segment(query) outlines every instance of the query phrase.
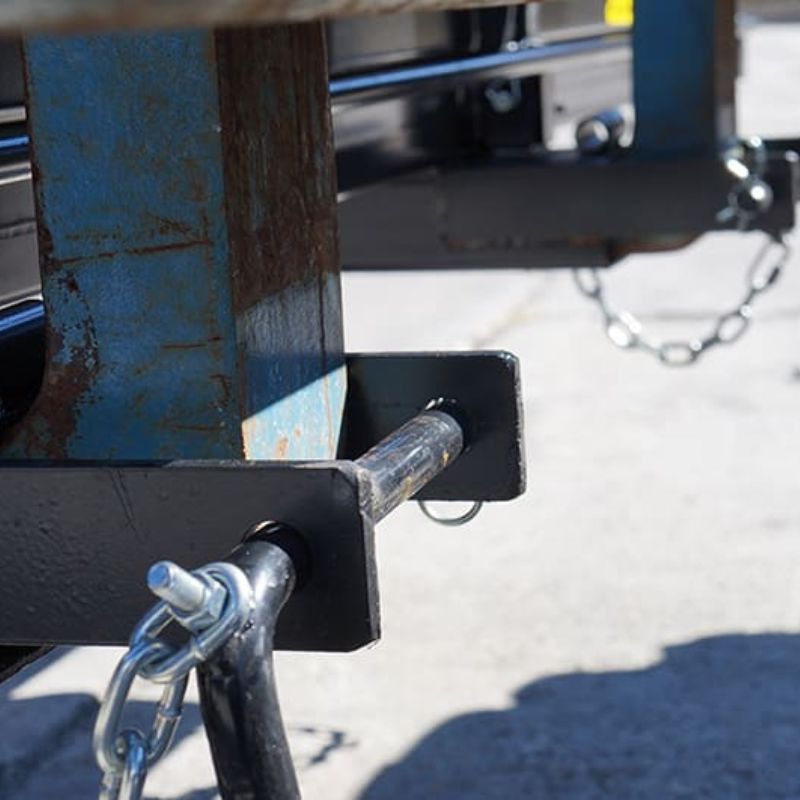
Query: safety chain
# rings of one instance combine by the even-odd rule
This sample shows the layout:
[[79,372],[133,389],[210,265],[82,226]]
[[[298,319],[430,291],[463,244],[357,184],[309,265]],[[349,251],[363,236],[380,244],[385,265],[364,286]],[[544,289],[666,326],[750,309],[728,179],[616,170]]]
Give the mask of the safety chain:
[[[252,587],[243,572],[231,564],[213,563],[189,573],[169,562],[158,562],[148,573],[148,586],[163,599],[147,612],[133,632],[128,649],[115,670],[101,705],[95,725],[93,743],[95,757],[104,775],[99,800],[140,800],[148,769],[165,755],[170,746],[181,717],[184,696],[191,671],[209,658],[248,622],[253,608]],[[133,683],[137,676],[164,686],[149,732],[122,727],[122,718]],[[171,622],[177,622],[192,633],[186,645],[178,648],[158,637]]]
[[[603,315],[607,337],[619,348],[646,352],[654,356],[662,363],[669,366],[687,366],[693,364],[705,353],[716,346],[731,344],[739,339],[751,324],[753,302],[777,282],[782,273],[791,250],[781,234],[776,234],[769,239],[757,254],[747,273],[745,294],[736,308],[719,316],[714,324],[710,334],[703,338],[657,342],[648,335],[639,319],[629,311],[617,311],[608,298],[597,268],[584,268],[573,270],[573,276],[578,289],[586,296],[596,302]],[[779,248],[778,258],[773,262],[766,259],[773,247]]]

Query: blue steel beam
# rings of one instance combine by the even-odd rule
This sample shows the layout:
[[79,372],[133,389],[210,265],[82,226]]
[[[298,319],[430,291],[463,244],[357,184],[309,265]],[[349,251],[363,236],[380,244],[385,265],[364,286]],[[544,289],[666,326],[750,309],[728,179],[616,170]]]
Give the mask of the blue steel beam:
[[77,459],[278,458],[329,458],[335,454],[345,387],[335,223],[335,187],[323,33],[319,24],[300,26],[149,34],[27,39],[25,51],[44,298],[47,311],[47,365],[42,391],[27,417],[4,438],[0,450],[5,457]]
[[734,85],[737,69],[735,26],[735,0],[636,0],[633,35],[634,95],[636,122],[634,152],[643,158],[716,155],[721,141],[734,136],[736,131]]

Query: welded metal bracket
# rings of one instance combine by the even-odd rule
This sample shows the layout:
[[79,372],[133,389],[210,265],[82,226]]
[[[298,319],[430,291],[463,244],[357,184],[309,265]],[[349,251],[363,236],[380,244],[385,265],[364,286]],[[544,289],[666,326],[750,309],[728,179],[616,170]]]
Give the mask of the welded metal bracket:
[[346,410],[342,460],[331,462],[253,462],[221,461],[150,463],[17,461],[0,464],[0,541],[4,547],[0,570],[0,644],[122,644],[151,600],[143,579],[151,563],[166,558],[190,568],[226,556],[254,527],[270,519],[298,531],[307,544],[311,568],[308,582],[293,594],[281,616],[275,645],[280,649],[351,651],[380,637],[373,536],[374,518],[371,481],[353,459],[437,399],[453,410],[465,432],[466,448],[456,462],[423,492],[427,499],[506,500],[524,491],[519,375],[516,359],[505,352],[426,355],[361,355],[349,359],[351,387]]
[[422,500],[453,500],[496,501],[513,499],[524,492],[525,479],[520,378],[517,359],[506,352],[481,352],[382,354],[348,355],[347,360],[348,388],[339,458],[354,459],[424,408],[432,398],[452,401],[463,410],[467,439],[467,449],[454,464],[425,487],[416,497]]

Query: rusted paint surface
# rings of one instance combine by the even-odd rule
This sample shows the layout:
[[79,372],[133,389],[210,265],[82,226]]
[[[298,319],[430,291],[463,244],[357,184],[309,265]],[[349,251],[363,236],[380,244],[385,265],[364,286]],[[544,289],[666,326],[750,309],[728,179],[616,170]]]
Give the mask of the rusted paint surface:
[[48,365],[35,409],[16,430],[24,452],[48,458],[65,459],[69,457],[69,442],[77,427],[77,416],[75,412],[82,404],[91,401],[100,367],[100,357],[92,320],[81,303],[80,290],[72,274],[64,278],[60,276],[56,280],[66,286],[66,291],[75,297],[77,312],[68,327],[59,329],[55,320],[59,317],[72,316],[72,308],[63,314],[70,302],[66,298],[60,313],[53,313],[48,323],[46,334]]
[[[0,441],[3,457],[68,459],[329,458],[335,455],[344,391],[341,318],[333,191],[332,145],[321,29],[313,26],[303,30],[220,34],[205,32],[27,40],[26,61],[43,288],[47,312],[47,362],[42,391],[28,415]],[[33,648],[0,648],[0,680],[44,651]],[[7,23],[27,8],[36,20],[45,7],[35,2],[18,5],[0,0],[0,21]],[[59,1],[50,8],[70,13],[69,5]],[[253,113],[238,104],[237,97],[255,105]],[[29,536],[38,536],[35,520]]]
[[237,312],[247,311],[262,299],[296,283],[316,282],[320,276],[338,271],[333,134],[328,105],[327,61],[322,25],[314,24],[222,30],[216,34],[216,49],[219,72],[221,114],[225,131],[223,142],[227,191],[226,202],[232,260],[233,301]]
[[232,265],[232,301],[236,316],[239,343],[241,415],[246,421],[244,432],[245,451],[251,458],[259,453],[271,458],[326,458],[335,454],[344,397],[344,373],[336,214],[333,134],[329,106],[327,64],[323,26],[314,23],[303,25],[225,29],[216,34],[226,187],[226,209]]
[[69,459],[276,458],[327,458],[335,454],[344,390],[332,142],[322,26],[290,28],[28,39],[25,46],[44,293],[47,310],[47,365],[43,388],[31,412],[0,444],[4,456]]
[[[217,221],[224,213],[224,184],[221,164],[210,155],[219,150],[219,125],[215,67],[205,56],[207,33],[28,39],[25,49],[43,289],[47,311],[47,363],[43,386],[34,408],[3,443],[4,455],[51,458],[151,458],[227,456],[242,449],[236,401],[225,399],[207,375],[235,371],[235,349],[222,340],[233,336],[229,294],[227,241]],[[207,341],[203,351],[162,351],[161,342]],[[193,98],[181,108],[176,98]]]
[[[9,30],[40,30],[70,32],[116,29],[169,28],[191,25],[217,26],[250,23],[301,22],[343,16],[390,13],[401,11],[429,11],[462,8],[482,8],[509,4],[509,0],[364,0],[0,0],[0,27]],[[512,5],[524,0],[511,0]]]

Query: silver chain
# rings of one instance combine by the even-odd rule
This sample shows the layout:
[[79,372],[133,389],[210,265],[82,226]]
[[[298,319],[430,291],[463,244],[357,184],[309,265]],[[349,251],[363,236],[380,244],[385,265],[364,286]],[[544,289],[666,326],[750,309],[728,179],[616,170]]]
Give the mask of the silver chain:
[[[767,241],[757,254],[748,271],[745,283],[745,292],[739,304],[732,310],[721,314],[717,317],[709,334],[704,337],[682,340],[656,341],[648,334],[640,320],[628,310],[617,310],[609,300],[597,268],[584,268],[573,270],[573,276],[578,289],[597,304],[603,316],[607,336],[619,348],[649,353],[667,366],[687,366],[693,364],[707,351],[717,346],[730,344],[737,341],[746,331],[752,319],[753,305],[756,299],[775,284],[781,276],[790,253],[790,247],[779,233]],[[776,260],[768,260],[768,256],[776,247],[778,251]]]
[[[773,286],[780,278],[791,251],[781,234],[774,234],[756,256],[747,274],[745,295],[735,308],[718,316],[709,334],[703,338],[657,342],[648,335],[639,319],[628,310],[618,311],[608,299],[597,268],[587,268],[572,270],[578,290],[597,303],[603,315],[606,333],[611,341],[621,349],[641,350],[655,356],[661,363],[671,366],[687,366],[693,364],[712,347],[734,343],[745,333],[751,322],[753,304],[758,296]],[[726,206],[716,215],[719,224],[736,223],[736,230],[747,231],[754,219],[768,210],[773,202],[772,190],[763,178],[768,162],[767,148],[759,137],[750,137],[744,140],[730,142],[722,152],[721,160],[734,182],[727,196]],[[767,257],[774,246],[780,251],[775,262],[768,262]]]
[[[165,755],[171,744],[181,716],[184,696],[191,670],[206,660],[242,628],[250,617],[253,605],[251,586],[243,572],[231,564],[213,563],[189,573],[168,562],[160,562],[151,569],[149,581],[152,590],[164,598],[148,611],[133,631],[127,651],[117,666],[100,707],[94,730],[93,746],[96,760],[104,774],[99,800],[139,800],[142,796],[148,769]],[[139,677],[164,686],[148,734],[134,728],[122,728],[122,718],[134,680]],[[172,621],[192,631],[189,641],[180,649],[158,637]]]

